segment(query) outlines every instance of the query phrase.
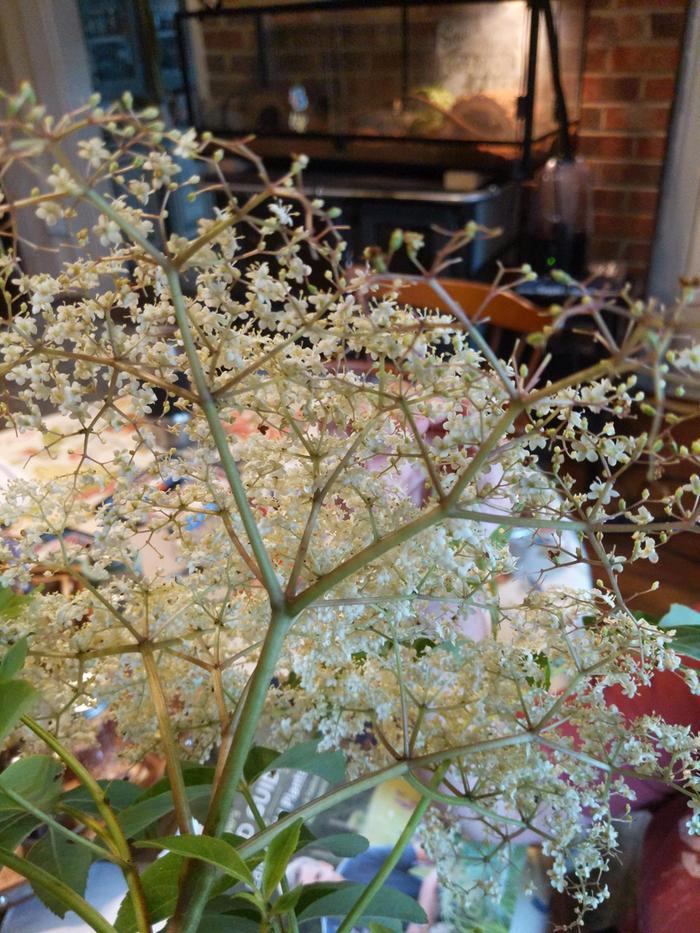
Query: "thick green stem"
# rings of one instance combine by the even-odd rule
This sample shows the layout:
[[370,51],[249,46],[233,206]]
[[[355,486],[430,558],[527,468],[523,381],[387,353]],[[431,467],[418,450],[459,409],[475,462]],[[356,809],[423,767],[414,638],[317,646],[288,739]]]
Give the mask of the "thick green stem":
[[[122,869],[126,879],[133,905],[139,933],[150,933],[151,928],[149,920],[146,900],[139,875],[132,861],[129,846],[116,816],[109,805],[106,792],[82,764],[59,740],[30,717],[23,715],[21,722],[43,741],[48,747],[52,749],[88,791],[93,799],[117,854],[124,864]],[[112,930],[111,925],[107,924],[103,927],[93,927],[97,929]]]
[[[211,801],[204,829],[204,834],[217,836],[229,829],[232,807],[243,773],[244,764],[254,739],[257,726],[276,665],[291,618],[283,614],[273,614],[261,651],[259,659],[250,681],[246,697],[237,726],[233,734],[229,753],[223,767]],[[168,928],[169,933],[196,933],[216,872],[212,867],[200,862],[191,865],[182,882],[180,900],[175,914]]]
[[[399,860],[405,848],[409,844],[425,813],[432,802],[430,796],[424,795],[417,805],[388,857],[373,879],[366,887],[338,928],[338,933],[350,933],[355,923],[363,914],[366,908],[380,889]],[[447,764],[442,764],[431,781],[431,789],[439,784],[447,768]]]

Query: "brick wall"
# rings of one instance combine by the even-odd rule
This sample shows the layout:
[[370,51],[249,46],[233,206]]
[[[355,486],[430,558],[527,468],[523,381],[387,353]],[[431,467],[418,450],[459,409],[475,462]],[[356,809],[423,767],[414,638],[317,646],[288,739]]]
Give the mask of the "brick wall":
[[686,0],[591,0],[589,26],[584,73],[580,149],[591,165],[594,179],[594,230],[590,253],[593,260],[621,260],[627,263],[629,277],[642,287],[648,270],[656,213],[686,12]]

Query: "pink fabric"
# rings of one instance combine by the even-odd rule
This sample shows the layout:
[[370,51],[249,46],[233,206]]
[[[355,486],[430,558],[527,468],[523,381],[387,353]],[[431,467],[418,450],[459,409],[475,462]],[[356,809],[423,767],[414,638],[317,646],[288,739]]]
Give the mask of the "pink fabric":
[[645,835],[637,892],[637,918],[625,928],[630,932],[635,929],[639,933],[689,933],[700,929],[700,837],[688,835],[685,824],[688,816],[687,801],[677,793],[656,810]]

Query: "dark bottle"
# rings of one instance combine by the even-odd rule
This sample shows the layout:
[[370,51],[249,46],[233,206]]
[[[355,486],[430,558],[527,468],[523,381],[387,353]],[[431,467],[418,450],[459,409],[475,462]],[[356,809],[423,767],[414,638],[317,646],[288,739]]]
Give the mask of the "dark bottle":
[[564,270],[577,279],[584,278],[587,270],[587,245],[591,222],[591,180],[589,168],[582,158],[578,157],[572,160],[549,159],[538,175],[532,203],[524,252],[526,259],[538,273],[543,274],[554,268]]

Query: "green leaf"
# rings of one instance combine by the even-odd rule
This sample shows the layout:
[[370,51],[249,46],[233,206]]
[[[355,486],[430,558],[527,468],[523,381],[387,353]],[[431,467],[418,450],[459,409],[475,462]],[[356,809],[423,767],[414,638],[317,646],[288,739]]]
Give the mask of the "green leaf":
[[[162,817],[173,810],[174,806],[171,791],[152,797],[141,798],[123,810],[120,815],[120,822],[126,838],[133,838]],[[186,796],[190,802],[204,798],[209,799],[211,792],[211,785],[195,785],[186,789]]]
[[660,627],[666,629],[670,629],[690,627],[700,627],[700,612],[694,610],[689,607],[674,603],[668,612],[663,616],[659,622]]
[[[174,913],[180,890],[180,878],[184,857],[172,853],[168,853],[158,858],[141,873],[141,880],[147,904],[149,916],[152,924],[168,918]],[[137,933],[138,928],[133,908],[131,896],[127,894],[121,903],[114,926],[118,933]],[[215,909],[216,898],[207,905],[207,909]],[[230,887],[230,880],[227,876],[222,883]],[[218,894],[216,882],[211,893]],[[207,933],[206,927],[199,927]]]
[[18,845],[40,825],[40,820],[32,814],[26,814],[19,812],[10,813],[4,812],[0,821],[0,847],[13,852]]
[[400,922],[397,922],[391,925],[383,924],[375,921],[369,923],[369,929],[370,933],[400,933],[402,926]]
[[296,906],[295,911],[298,917],[313,905],[316,901],[329,895],[337,890],[341,886],[340,882],[334,881],[332,882],[320,882],[299,886],[288,894],[296,893]]
[[36,807],[44,811],[52,810],[59,796],[61,787],[60,780],[63,769],[59,762],[47,755],[34,755],[18,760],[7,767],[0,775],[0,818],[5,818],[3,811],[25,812],[18,804],[2,792],[2,787],[7,787],[23,797]]
[[244,777],[247,783],[251,784],[262,774],[269,770],[272,763],[279,757],[279,753],[273,749],[262,746],[256,746],[250,749],[244,768]]
[[272,839],[268,846],[263,864],[262,887],[263,896],[266,900],[270,898],[284,875],[287,866],[292,856],[296,850],[303,821],[299,819]]
[[151,847],[165,849],[179,855],[204,861],[215,866],[225,873],[255,889],[255,883],[251,871],[236,850],[225,840],[204,835],[188,835],[184,836],[169,836],[154,840],[146,840],[135,844],[141,847]]
[[[119,812],[130,806],[137,799],[143,797],[143,789],[137,785],[125,780],[101,780],[97,782],[107,795],[107,801],[112,809]],[[61,802],[90,815],[98,816],[99,812],[92,796],[87,789],[81,785],[61,795]]]
[[17,724],[21,716],[35,699],[37,692],[30,684],[20,680],[9,680],[0,684],[0,742]]
[[287,892],[283,893],[280,897],[276,899],[273,905],[273,913],[278,914],[283,914],[295,908],[303,891],[303,886],[298,886]]
[[0,663],[0,682],[4,683],[11,680],[22,668],[25,662],[27,653],[27,639],[25,637],[18,640],[7,652]]
[[[141,881],[145,896],[150,920],[152,924],[171,916],[175,909],[179,892],[179,878],[184,859],[179,855],[169,854],[157,859],[142,872]],[[118,933],[137,933],[138,927],[131,898],[128,893],[121,902],[114,926]]]
[[700,629],[690,626],[678,626],[671,642],[674,651],[678,653],[695,659],[700,661]]
[[661,618],[659,625],[663,630],[676,629],[671,643],[674,650],[679,653],[700,661],[700,613],[688,607],[673,603],[668,613]]
[[47,872],[42,868],[6,849],[0,848],[0,862],[23,876],[33,884],[37,883],[51,890],[57,899],[66,904],[67,908],[76,912],[85,922],[89,928],[101,933],[114,933],[113,928],[96,909],[64,883]]
[[202,916],[198,929],[198,933],[235,933],[260,933],[261,925],[261,918],[254,919],[236,914],[214,914],[205,912]]
[[[49,828],[43,837],[33,845],[27,855],[28,860],[44,870],[77,893],[83,895],[86,887],[89,868],[92,860],[91,852],[86,848]],[[49,909],[60,917],[64,917],[69,907],[37,881],[32,881],[32,887],[35,893]]]
[[356,856],[367,850],[369,846],[369,842],[364,836],[354,833],[346,832],[313,839],[302,847],[312,846],[330,853],[338,857],[347,858]]
[[[425,923],[427,919],[423,910],[414,899],[400,891],[385,886],[374,896],[362,915],[364,920],[373,920],[385,923],[395,921]],[[366,886],[361,883],[337,883],[335,890],[315,899],[298,914],[299,921],[303,921],[328,916],[336,916],[345,917],[363,892]],[[306,888],[306,892],[317,886],[311,885]]]
[[259,933],[262,926],[262,916],[257,903],[251,903],[252,895],[242,892],[238,892],[232,895],[220,896],[210,899],[206,907],[198,928],[198,933],[212,933],[220,931],[224,933]]
[[345,777],[345,761],[342,752],[338,751],[316,752],[319,740],[314,739],[295,745],[277,757],[266,770],[275,770],[286,768],[315,774],[333,784],[340,783]]
[[265,772],[284,768],[318,775],[333,784],[341,783],[345,775],[345,761],[342,752],[332,751],[317,753],[318,738],[297,744],[281,754],[269,748],[261,746],[254,747],[249,754],[244,770],[244,777],[250,785]]
[[24,609],[27,604],[32,598],[32,594],[19,594],[8,588],[4,587],[0,587],[0,618],[9,619],[16,618]]
[[544,652],[538,652],[533,655],[533,660],[543,673],[542,678],[538,681],[531,677],[525,678],[529,685],[533,685],[534,683],[548,691],[551,685],[551,669],[549,660],[547,656]]

